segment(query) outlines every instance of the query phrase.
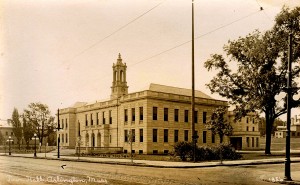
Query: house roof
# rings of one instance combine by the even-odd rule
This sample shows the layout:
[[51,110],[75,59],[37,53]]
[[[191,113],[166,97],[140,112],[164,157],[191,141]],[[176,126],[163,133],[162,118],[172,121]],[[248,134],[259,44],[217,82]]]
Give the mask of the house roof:
[[1,120],[0,118],[0,127],[12,127],[12,125],[6,120]]
[[[159,92],[175,94],[189,96],[193,95],[192,94],[191,89],[181,88],[170,86],[162,85],[151,83],[149,89],[149,90]],[[195,97],[197,97],[209,99],[213,99],[213,98],[202,92],[198,90],[195,90]]]

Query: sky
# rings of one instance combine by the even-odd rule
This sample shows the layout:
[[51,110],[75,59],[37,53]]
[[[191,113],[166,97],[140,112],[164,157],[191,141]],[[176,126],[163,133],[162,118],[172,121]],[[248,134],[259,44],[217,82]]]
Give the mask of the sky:
[[[48,105],[53,116],[58,108],[65,108],[71,106],[76,102],[92,102],[110,97],[112,81],[112,66],[116,61],[120,52],[123,60],[127,65],[127,83],[129,87],[129,93],[148,89],[150,83],[154,83],[185,88],[191,88],[191,15],[191,1],[184,0],[44,0],[2,0],[0,6],[0,120],[10,119],[15,106],[21,114],[25,108],[32,102],[40,102]],[[216,73],[207,71],[204,67],[204,62],[209,59],[211,54],[223,53],[223,47],[228,41],[243,37],[257,29],[263,32],[271,28],[274,24],[274,18],[280,11],[283,5],[294,7],[300,4],[299,0],[194,0],[195,18],[195,88],[217,99],[226,100],[216,94],[212,94],[206,86]],[[261,6],[264,10],[260,11]]]

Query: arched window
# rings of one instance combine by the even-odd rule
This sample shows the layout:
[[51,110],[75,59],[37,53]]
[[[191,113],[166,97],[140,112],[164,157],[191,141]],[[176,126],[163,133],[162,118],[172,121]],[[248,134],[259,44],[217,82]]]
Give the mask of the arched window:
[[95,135],[96,134],[92,133],[92,147],[95,147]]
[[86,142],[86,147],[88,147],[89,143],[89,135],[90,134],[86,133],[86,139],[85,144]]
[[120,81],[123,82],[124,80],[124,73],[121,69],[120,74]]
[[115,82],[117,78],[117,71],[115,71],[114,74],[114,80],[113,78],[114,82]]
[[97,135],[97,147],[101,147],[101,134],[99,132]]

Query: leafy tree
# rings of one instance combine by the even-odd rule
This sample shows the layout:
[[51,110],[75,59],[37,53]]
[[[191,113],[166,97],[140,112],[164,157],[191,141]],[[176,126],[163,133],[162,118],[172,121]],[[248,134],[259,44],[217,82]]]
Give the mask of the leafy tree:
[[54,128],[54,116],[53,118],[50,114],[50,111],[47,105],[43,104],[38,102],[39,103],[31,103],[28,105],[28,109],[25,109],[24,111],[24,115],[26,119],[26,121],[30,123],[33,127],[34,128],[34,132],[37,133],[37,137],[38,137],[41,144],[43,144],[43,138],[50,135]]
[[[286,125],[286,121],[282,121],[280,118],[276,118],[274,121],[271,132],[271,133],[273,136],[276,130],[277,132],[277,126],[282,126]],[[263,136],[266,134],[266,119],[264,118],[260,118],[259,127],[260,135]]]
[[232,135],[233,128],[232,127],[228,121],[224,118],[226,114],[226,107],[220,107],[216,109],[215,109],[212,114],[210,120],[206,123],[205,123],[206,128],[212,131],[213,134],[218,135],[219,135],[220,139],[220,143],[223,143],[223,137],[224,135],[228,136]]
[[23,114],[23,132],[25,143],[26,141],[27,148],[29,148],[29,143],[34,134],[35,131],[34,126],[32,123],[32,122],[27,121],[25,116]]
[[[230,41],[224,47],[227,59],[221,55],[217,54],[212,55],[210,59],[205,62],[205,67],[210,71],[213,69],[219,70],[217,74],[207,85],[211,91],[229,99],[231,104],[235,105],[236,118],[238,119],[244,116],[249,112],[259,110],[265,114],[266,122],[266,143],[265,154],[270,154],[271,138],[271,132],[275,119],[286,112],[286,97],[280,99],[280,94],[282,97],[282,92],[286,92],[287,79],[288,43],[288,35],[292,33],[294,38],[293,43],[294,48],[292,61],[293,65],[292,74],[292,86],[295,87],[297,86],[295,79],[299,77],[300,70],[298,63],[300,52],[300,29],[299,25],[300,13],[300,7],[290,10],[284,6],[281,12],[277,15],[275,24],[273,28],[263,34],[259,31],[255,31],[243,38],[241,37],[235,41]],[[299,100],[293,100],[292,107],[299,106]],[[292,95],[297,94],[298,89],[294,87],[291,91]]]
[[21,123],[19,114],[17,109],[15,107],[12,114],[12,120],[11,120],[13,128],[13,132],[15,136],[17,139],[17,143],[19,146],[19,150],[20,148],[20,146],[23,134],[22,131],[23,129]]

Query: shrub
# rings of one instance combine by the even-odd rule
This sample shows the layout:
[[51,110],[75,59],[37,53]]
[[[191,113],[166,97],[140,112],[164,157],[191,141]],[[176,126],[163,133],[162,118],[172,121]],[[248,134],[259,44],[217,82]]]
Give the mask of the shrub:
[[[233,147],[229,144],[220,144],[219,146],[211,147],[201,146],[197,146],[196,151],[196,161],[215,160],[231,159],[232,160],[240,159],[242,157],[241,154],[237,153]],[[189,142],[178,142],[174,147],[174,153],[177,157],[178,155],[182,161],[186,161],[188,159],[186,158],[193,159],[193,143]]]
[[243,156],[241,154],[237,153],[232,145],[228,144],[220,144],[219,146],[215,147],[214,153],[215,151],[215,153],[218,157],[218,159],[221,159],[222,156],[222,159],[229,159],[234,160],[239,159]]
[[192,151],[193,153],[193,144],[190,142],[179,142],[175,144],[174,148],[174,152],[176,156],[179,156],[182,161],[186,161],[187,157],[190,157],[191,153]]

